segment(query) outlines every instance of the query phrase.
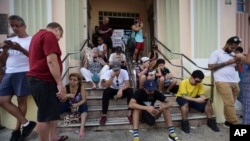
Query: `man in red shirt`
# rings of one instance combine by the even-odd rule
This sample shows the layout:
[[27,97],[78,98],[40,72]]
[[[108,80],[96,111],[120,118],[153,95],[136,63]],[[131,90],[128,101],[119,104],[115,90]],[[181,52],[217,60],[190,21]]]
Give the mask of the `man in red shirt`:
[[29,57],[30,69],[27,74],[28,78],[28,82],[31,90],[32,95],[38,108],[37,117],[38,122],[37,129],[40,141],[57,140],[65,140],[69,137],[65,136],[59,137],[57,133],[57,121],[60,117],[60,101],[66,94],[62,92],[63,88],[61,77],[62,71],[61,51],[59,46],[58,41],[63,35],[63,30],[60,24],[54,22],[47,24],[47,29],[42,29],[34,35],[32,39],[30,44]]

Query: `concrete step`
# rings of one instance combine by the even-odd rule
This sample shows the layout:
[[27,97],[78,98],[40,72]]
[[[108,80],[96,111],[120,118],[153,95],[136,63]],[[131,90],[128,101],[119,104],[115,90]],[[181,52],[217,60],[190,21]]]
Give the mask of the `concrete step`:
[[[108,130],[127,129],[132,129],[132,125],[130,125],[128,120],[127,117],[112,117],[114,118],[108,117],[107,120],[106,125],[102,126],[99,125],[99,122],[100,118],[97,118],[87,119],[85,126],[88,130]],[[188,118],[190,123],[190,126],[197,126],[201,125],[206,124],[206,115],[202,113],[190,113]],[[61,128],[66,129],[64,130],[75,128],[80,126],[80,124],[79,123],[73,124],[64,124],[63,121],[59,121],[58,123],[58,127]],[[179,113],[175,113],[177,114],[171,114],[172,120],[174,125],[180,127],[181,114]],[[166,127],[166,125],[163,116],[160,116],[156,121],[156,123],[153,128],[162,127]],[[152,127],[147,125],[147,124],[140,122],[140,129],[152,128]]]
[[[102,105],[102,97],[103,93],[98,90],[93,90],[95,91],[89,91],[91,92],[87,93],[87,101],[88,105]],[[121,98],[123,99],[119,99],[113,100],[115,99],[110,99],[110,105],[115,104],[127,104],[127,99],[125,98]],[[174,104],[176,103],[175,96],[167,94],[164,95],[167,96],[168,100],[173,102]]]
[[[121,104],[117,105],[109,105],[108,112],[108,117],[124,117],[128,115],[128,108],[127,104]],[[100,105],[97,105],[93,106],[89,106],[88,111],[88,118],[100,118],[102,115],[102,106]],[[170,112],[174,114],[175,113],[180,113],[180,109],[178,104],[174,104],[173,107],[170,108]],[[193,109],[192,112],[195,112]]]

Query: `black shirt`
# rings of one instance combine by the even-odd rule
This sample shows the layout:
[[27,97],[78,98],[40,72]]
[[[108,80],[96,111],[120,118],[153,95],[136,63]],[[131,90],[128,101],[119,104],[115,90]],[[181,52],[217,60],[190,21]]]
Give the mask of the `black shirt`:
[[166,98],[163,94],[156,90],[153,94],[148,95],[144,89],[138,89],[134,94],[132,98],[134,98],[138,104],[142,105],[149,106],[149,105],[154,106],[155,101],[158,100],[162,102],[164,102]]

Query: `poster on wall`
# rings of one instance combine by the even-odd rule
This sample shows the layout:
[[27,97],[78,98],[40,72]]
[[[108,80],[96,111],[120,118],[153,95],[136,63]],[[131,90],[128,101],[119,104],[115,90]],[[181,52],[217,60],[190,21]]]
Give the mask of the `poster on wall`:
[[0,14],[0,34],[8,34],[8,15],[6,14]]
[[123,41],[124,31],[123,29],[115,29],[113,32],[112,37],[113,47],[122,46],[123,45]]

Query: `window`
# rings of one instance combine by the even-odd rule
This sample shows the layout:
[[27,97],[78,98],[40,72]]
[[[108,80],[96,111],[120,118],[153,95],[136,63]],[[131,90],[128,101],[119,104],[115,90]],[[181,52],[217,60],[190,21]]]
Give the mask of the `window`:
[[245,12],[245,0],[237,0],[237,12]]
[[138,13],[132,13],[118,12],[104,11],[99,11],[99,23],[102,23],[103,21],[103,17],[106,16],[116,18],[122,18],[120,17],[125,18],[130,18],[134,19],[140,16],[140,14]]

